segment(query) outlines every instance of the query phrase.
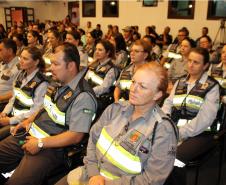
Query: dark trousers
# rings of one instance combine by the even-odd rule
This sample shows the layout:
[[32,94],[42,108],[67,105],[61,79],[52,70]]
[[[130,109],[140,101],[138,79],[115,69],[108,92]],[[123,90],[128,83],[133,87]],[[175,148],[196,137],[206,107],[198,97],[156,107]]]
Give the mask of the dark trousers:
[[[204,133],[192,138],[190,138],[188,139],[181,144],[177,149],[177,153],[176,158],[185,163],[186,164],[190,161],[197,159],[197,158],[206,153],[214,147],[215,145],[213,137],[213,135],[209,133]],[[175,167],[167,179],[164,185],[186,185],[186,178],[187,180],[186,173],[186,166],[182,168],[176,167]]]
[[2,112],[7,104],[9,102],[3,102],[5,103],[0,102],[0,112]]
[[10,135],[10,125],[5,125],[7,126],[0,126],[0,141],[4,139],[8,136]]
[[0,173],[8,172],[16,169],[13,174],[10,178],[6,183],[6,185],[40,185],[47,175],[51,173],[57,168],[63,164],[63,152],[55,149],[44,149],[35,155],[31,155],[24,152],[19,144],[20,139],[10,136],[0,142]]

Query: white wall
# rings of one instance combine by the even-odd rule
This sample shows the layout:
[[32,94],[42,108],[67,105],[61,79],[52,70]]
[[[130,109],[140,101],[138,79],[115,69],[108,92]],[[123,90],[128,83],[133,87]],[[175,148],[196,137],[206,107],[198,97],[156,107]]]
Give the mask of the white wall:
[[[98,1],[96,4],[96,18],[81,18],[80,21],[81,26],[85,26],[87,21],[90,20],[94,28],[97,23],[100,23],[102,26],[102,28],[105,32],[108,24],[118,24],[120,29],[127,25],[139,25],[141,34],[144,34],[145,27],[148,25],[156,25],[157,31],[159,33],[161,33],[163,29],[167,25],[171,27],[171,35],[176,36],[178,31],[182,26],[186,26],[190,31],[190,35],[192,38],[196,38],[200,36],[202,27],[206,25],[209,29],[209,35],[214,39],[218,29],[220,26],[220,21],[212,20],[206,20],[207,12],[208,1],[195,1],[195,15],[193,20],[177,19],[167,19],[168,7],[168,0],[163,0],[159,2],[157,7],[142,7],[142,1],[136,0],[120,0],[119,7],[119,18],[102,18],[102,2]],[[79,13],[82,15],[82,12]],[[81,8],[81,2],[80,5]]]
[[[85,27],[88,20],[92,22],[93,28],[98,23],[100,23],[104,32],[106,32],[107,26],[109,24],[117,24],[120,29],[127,25],[139,25],[141,34],[144,34],[144,30],[147,25],[156,25],[158,33],[161,33],[163,29],[167,25],[171,27],[171,35],[176,36],[178,31],[183,25],[189,28],[191,37],[196,38],[200,36],[202,27],[205,26],[209,27],[209,35],[214,39],[218,29],[220,25],[219,21],[213,20],[206,20],[207,13],[207,9],[208,1],[196,1],[195,10],[195,16],[193,20],[177,19],[167,19],[168,5],[168,0],[163,0],[159,1],[157,7],[142,7],[142,0],[119,0],[119,18],[108,18],[102,17],[102,0],[96,0],[96,18],[85,18],[81,17],[80,20],[81,27]],[[31,0],[27,2],[23,2],[19,1],[15,2],[0,3],[0,23],[5,23],[4,11],[4,7],[16,6],[33,7],[35,10],[35,18],[43,21],[47,19],[56,20],[62,20],[67,14],[67,5],[66,1],[52,2],[31,2]],[[80,15],[82,15],[82,4],[80,0]]]

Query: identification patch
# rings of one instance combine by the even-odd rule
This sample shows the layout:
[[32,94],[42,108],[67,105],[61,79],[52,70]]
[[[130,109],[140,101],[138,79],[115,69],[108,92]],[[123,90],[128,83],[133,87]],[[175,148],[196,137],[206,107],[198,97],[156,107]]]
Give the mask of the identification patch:
[[202,83],[201,89],[205,89],[210,85],[208,83],[204,83],[203,85]]
[[120,145],[124,148],[129,152],[133,154],[137,153],[136,152],[137,147],[138,147],[142,140],[144,136],[142,133],[134,129],[132,130],[131,130],[125,138],[121,141]]
[[34,88],[37,83],[37,81],[36,83],[35,81],[31,83],[30,88]]
[[71,97],[73,93],[71,92],[73,91],[69,91],[64,97],[64,101],[65,100]]
[[142,134],[136,130],[133,130],[130,134],[129,139],[132,144],[136,144],[141,138]]

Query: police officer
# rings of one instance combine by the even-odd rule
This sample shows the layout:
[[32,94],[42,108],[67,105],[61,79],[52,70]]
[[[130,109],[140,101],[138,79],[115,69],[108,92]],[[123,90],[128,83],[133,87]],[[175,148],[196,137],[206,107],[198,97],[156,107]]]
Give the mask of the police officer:
[[[188,76],[183,77],[176,82],[171,92],[170,96],[166,99],[162,108],[164,112],[171,115],[172,119],[176,122],[179,129],[179,136],[181,143],[178,147],[177,155],[177,159],[175,163],[175,169],[172,174],[172,176],[177,175],[177,172],[181,174],[185,173],[184,168],[180,169],[176,167],[182,167],[187,164],[187,162],[194,159],[201,154],[209,150],[213,146],[212,135],[210,131],[210,127],[214,121],[216,117],[218,111],[219,105],[219,86],[216,80],[207,75],[206,71],[209,66],[209,54],[207,50],[202,48],[196,48],[191,50],[188,59]],[[177,179],[178,180],[172,184],[185,184]]]
[[117,67],[113,64],[112,59],[114,59],[115,55],[115,50],[113,45],[107,40],[100,40],[96,46],[95,57],[95,61],[90,64],[89,66],[89,70],[87,73],[86,77],[88,81],[92,86],[95,93],[98,98],[98,111],[102,112],[107,106],[108,105],[113,102],[113,96],[114,84],[116,81],[119,75],[119,71]]
[[70,172],[69,175],[57,183],[57,185],[63,185],[67,184],[71,185],[80,182],[91,185],[116,185],[121,184],[128,185],[132,184],[141,185],[159,185],[163,183],[173,167],[175,158],[177,138],[176,140],[177,130],[173,123],[171,123],[167,117],[161,110],[156,103],[163,95],[167,88],[167,73],[161,66],[155,63],[146,63],[138,68],[133,77],[133,81],[130,90],[129,102],[122,102],[113,104],[107,108],[98,121],[94,125],[91,130],[87,151],[87,155],[84,159],[85,167],[78,168]]
[[[45,64],[42,58],[42,54],[40,50],[35,47],[24,48],[24,49],[20,57],[20,67],[22,71],[17,78],[14,87],[14,91],[13,96],[0,115],[0,126],[10,125],[12,126],[19,123],[25,119],[29,117],[36,112],[42,107],[43,103],[44,96],[46,92],[46,89],[48,84],[42,72],[44,71]],[[13,117],[7,117],[12,112]],[[2,134],[0,137],[3,138]]]
[[[17,167],[10,179],[6,183],[10,185],[35,184],[41,184],[46,175],[56,170],[59,166],[63,164],[64,158],[63,148],[73,144],[79,143],[83,139],[84,133],[88,133],[90,126],[96,107],[95,94],[84,79],[85,71],[86,70],[79,72],[79,54],[75,46],[69,43],[65,43],[57,47],[52,59],[51,69],[54,80],[58,80],[61,84],[61,87],[49,86],[44,99],[44,108],[38,113],[33,115],[16,126],[13,134],[0,142],[0,173],[4,172],[11,171]],[[19,138],[12,136],[17,134],[17,132],[21,127],[26,128],[29,133],[25,138]],[[24,143],[21,148],[18,142],[23,139],[24,139]]]
[[142,40],[139,40],[135,41],[131,48],[130,52],[131,64],[126,67],[121,73],[120,76],[115,85],[116,86],[114,92],[114,98],[115,102],[119,101],[119,100],[121,97],[126,100],[128,100],[129,96],[129,92],[130,86],[132,82],[131,80],[135,70],[136,70],[138,66],[146,62],[150,57],[150,53],[151,47],[146,41]]
[[0,68],[0,111],[2,111],[10,98],[12,97],[13,87],[13,82],[16,78],[19,72],[18,59],[16,56],[17,47],[15,42],[13,40],[9,39],[3,39],[1,43],[0,44],[0,61],[1,59]]

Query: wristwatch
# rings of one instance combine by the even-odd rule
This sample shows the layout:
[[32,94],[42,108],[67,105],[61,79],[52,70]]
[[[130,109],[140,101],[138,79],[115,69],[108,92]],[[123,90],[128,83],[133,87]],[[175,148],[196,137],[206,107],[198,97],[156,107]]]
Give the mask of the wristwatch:
[[38,139],[38,148],[41,149],[43,148],[44,144],[42,140],[43,139]]

